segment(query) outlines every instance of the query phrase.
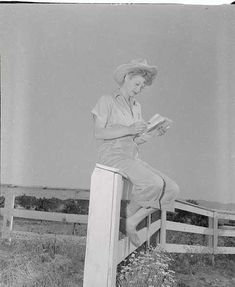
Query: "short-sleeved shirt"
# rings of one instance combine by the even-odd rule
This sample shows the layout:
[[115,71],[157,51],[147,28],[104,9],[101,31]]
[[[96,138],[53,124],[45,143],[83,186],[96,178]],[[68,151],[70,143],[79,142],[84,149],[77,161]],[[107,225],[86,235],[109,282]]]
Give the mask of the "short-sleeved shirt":
[[[123,96],[118,89],[117,91],[110,95],[105,95],[100,98],[93,109],[92,109],[91,113],[97,117],[104,128],[113,127],[111,126],[118,125],[129,126],[136,122],[140,121],[144,121],[142,117],[141,110],[141,106],[139,102],[133,97],[130,98],[131,102],[131,108],[128,104],[124,96]],[[138,152],[137,146],[133,139],[134,139],[134,136],[126,136],[121,138],[104,140],[99,141],[99,159],[104,158],[103,156],[107,156],[112,157],[113,153],[117,154],[117,149],[119,147],[120,155],[127,156],[137,156]]]
[[141,106],[139,102],[135,98],[131,97],[131,104],[132,108],[130,108],[125,99],[120,93],[121,92],[117,91],[111,95],[105,95],[100,98],[91,112],[98,117],[99,121],[102,123],[103,127],[110,127],[117,124],[128,126],[138,121],[143,121],[141,110]]

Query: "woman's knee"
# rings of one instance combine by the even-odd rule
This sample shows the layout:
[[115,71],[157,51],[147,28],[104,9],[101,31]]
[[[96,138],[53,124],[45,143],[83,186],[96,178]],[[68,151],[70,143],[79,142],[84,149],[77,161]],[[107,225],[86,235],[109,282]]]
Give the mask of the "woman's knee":
[[172,180],[170,181],[165,180],[163,177],[157,175],[151,178],[153,179],[149,182],[149,185],[153,187],[155,190],[159,191],[163,191],[163,189],[166,193],[170,193],[175,199],[180,192],[180,188],[178,184]]
[[154,189],[159,190],[163,190],[164,186],[165,186],[165,182],[164,179],[157,175],[155,176],[153,176],[151,180],[149,182],[149,186],[152,186]]
[[154,190],[158,192],[161,192],[163,190],[164,186],[164,181],[161,177],[157,176],[154,176],[146,178],[143,181],[143,179],[137,183],[135,185],[138,190],[148,191],[148,190],[152,192]]

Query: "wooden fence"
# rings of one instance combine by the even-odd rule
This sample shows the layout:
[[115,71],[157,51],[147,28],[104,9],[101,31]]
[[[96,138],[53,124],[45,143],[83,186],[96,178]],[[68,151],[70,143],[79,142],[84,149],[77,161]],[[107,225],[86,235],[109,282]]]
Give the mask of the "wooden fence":
[[[84,287],[102,286],[111,287],[115,286],[117,264],[121,262],[137,248],[130,242],[128,237],[119,240],[119,231],[120,207],[121,199],[128,200],[132,187],[128,179],[121,175],[118,170],[97,164],[92,175],[91,182],[91,192],[76,190],[57,190],[56,197],[63,199],[69,198],[89,200],[89,221],[87,215],[69,214],[53,212],[46,212],[30,210],[25,210],[14,208],[15,197],[24,194],[37,196],[37,192],[33,194],[31,188],[20,188],[8,187],[5,193],[5,204],[4,208],[0,208],[0,212],[3,216],[2,237],[8,240],[11,240],[13,217],[74,223],[88,224],[84,277]],[[203,215],[208,218],[208,227],[202,227],[189,224],[167,221],[167,211],[162,209],[160,219],[153,221],[150,214],[147,219],[147,226],[138,231],[141,242],[149,244],[152,235],[157,233],[156,240],[168,252],[184,253],[186,252],[195,253],[226,254],[235,254],[235,246],[228,247],[218,246],[218,240],[219,236],[235,238],[235,230],[228,227],[219,228],[218,223],[220,219],[235,220],[235,212],[216,210],[210,209],[178,200],[174,203],[176,209],[187,211],[194,214]],[[167,243],[167,238],[166,234],[168,230],[207,235],[209,236],[209,242],[208,246],[173,244]],[[54,189],[40,189],[40,198],[43,195],[48,198],[50,193]]]

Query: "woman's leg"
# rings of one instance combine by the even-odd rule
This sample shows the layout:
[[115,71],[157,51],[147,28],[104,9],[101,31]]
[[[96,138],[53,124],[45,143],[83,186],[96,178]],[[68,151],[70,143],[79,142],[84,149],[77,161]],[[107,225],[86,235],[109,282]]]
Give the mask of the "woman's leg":
[[[160,204],[161,209],[165,209],[170,211],[174,211],[174,202],[179,192],[179,188],[177,184],[171,179],[163,173],[155,169],[145,162],[139,159],[137,165],[137,161],[132,165],[135,171],[135,175],[133,178],[132,172],[129,172],[130,179],[135,185],[135,189],[143,188],[142,189],[143,194],[150,189],[154,190]],[[127,207],[127,212],[126,229],[130,239],[134,245],[139,246],[140,242],[136,230],[137,225],[147,216],[157,209],[152,206],[156,207],[158,203],[156,201],[156,197],[148,202],[141,201],[146,204],[144,206],[151,208],[145,208],[138,203],[136,203],[135,196],[135,191],[133,197],[130,203]],[[145,178],[145,184],[139,184],[143,182]],[[152,179],[155,183],[153,185]]]
[[141,160],[140,160],[144,166],[160,176],[161,176],[165,183],[164,191],[163,192],[160,199],[160,203],[161,209],[165,209],[169,211],[174,211],[174,203],[176,198],[180,191],[179,186],[173,180],[163,173],[149,165],[149,164]]
[[130,202],[127,207],[126,222],[126,229],[131,241],[138,246],[139,242],[138,236],[136,230],[138,223],[156,209],[160,209],[160,207],[167,207],[167,204],[172,203],[176,196],[177,185],[166,176],[159,172],[143,161],[139,159],[125,158],[121,157],[111,158],[111,156],[106,164],[114,167],[120,169],[120,171],[125,173],[133,184],[134,188],[130,198]]
[[131,241],[135,246],[140,246],[141,243],[137,234],[136,228],[139,223],[145,218],[157,209],[155,208],[140,208],[138,211],[129,217],[127,217],[126,224],[126,230]]
[[139,239],[136,230],[138,223],[155,210],[160,208],[159,201],[161,197],[163,190],[164,185],[164,181],[161,176],[160,176],[151,170],[140,161],[133,159],[126,159],[118,162],[115,166],[125,173],[133,184],[134,188],[130,198],[130,202],[127,207],[127,211],[126,230],[133,244],[137,246],[139,245]]

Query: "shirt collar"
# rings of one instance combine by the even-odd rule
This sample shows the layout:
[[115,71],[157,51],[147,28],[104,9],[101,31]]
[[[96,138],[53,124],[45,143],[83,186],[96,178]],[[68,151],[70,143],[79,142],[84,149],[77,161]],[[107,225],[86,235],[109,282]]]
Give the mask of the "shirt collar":
[[[113,96],[117,99],[118,96],[123,97],[122,94],[121,94],[119,89],[118,89],[113,92]],[[131,102],[131,103],[133,106],[137,104],[137,102],[136,98],[132,97],[130,98]]]

